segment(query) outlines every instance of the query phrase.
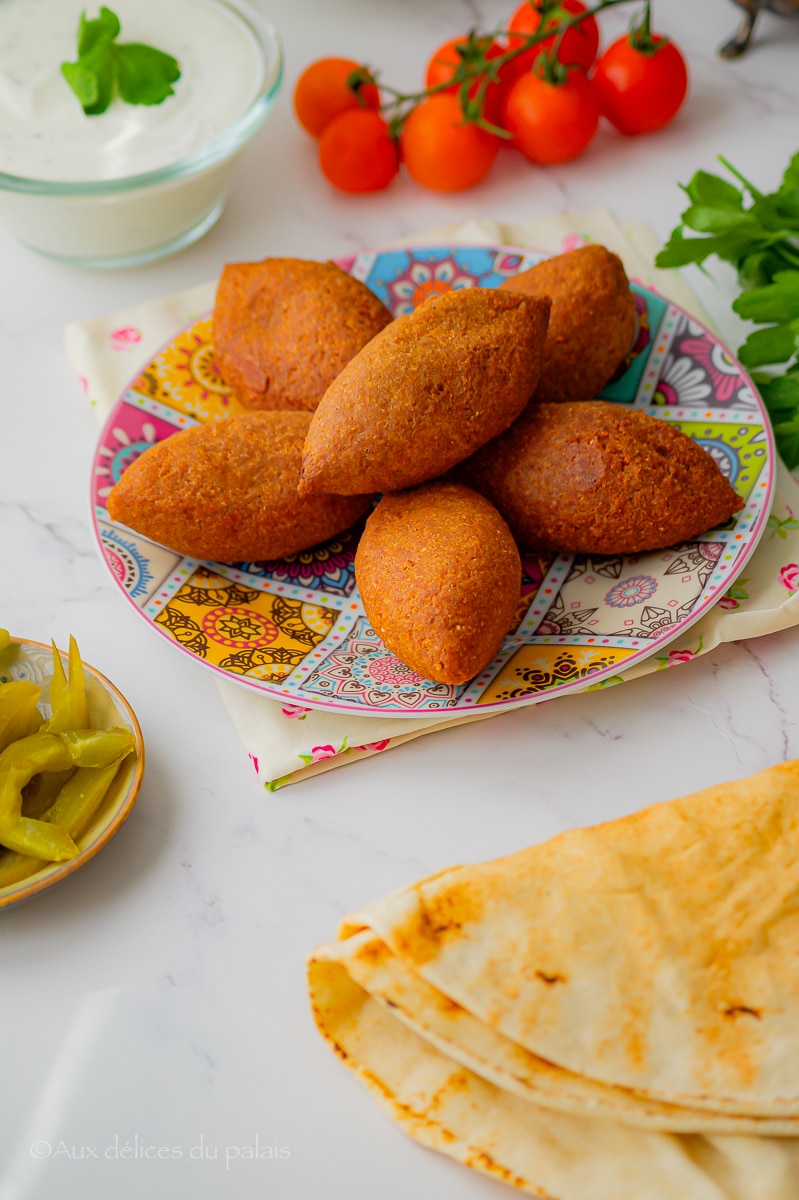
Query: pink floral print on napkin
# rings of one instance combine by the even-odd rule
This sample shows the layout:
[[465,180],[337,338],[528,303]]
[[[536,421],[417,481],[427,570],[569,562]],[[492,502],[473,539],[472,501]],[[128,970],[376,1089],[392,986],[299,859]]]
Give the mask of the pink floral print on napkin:
[[112,331],[109,335],[109,341],[112,349],[118,351],[127,351],[133,349],[136,345],[142,341],[143,334],[140,330],[132,326],[127,326]]
[[283,705],[281,708],[281,713],[285,718],[293,719],[304,720],[308,714],[313,710],[309,708],[292,705]]
[[310,753],[301,753],[297,756],[302,760],[305,765],[310,765],[345,752],[348,748],[347,744],[348,740],[345,736],[339,748],[331,744],[318,745],[311,748]]
[[689,647],[674,649],[665,655],[659,655],[655,657],[658,664],[658,670],[688,662],[699,655],[702,652],[703,644],[702,636],[699,637],[695,650]]
[[790,506],[786,506],[787,517],[781,518],[774,513],[769,516],[767,525],[770,531],[769,538],[772,539],[776,536],[786,541],[789,534],[799,529],[799,522]]
[[564,236],[561,243],[562,252],[565,253],[581,248],[589,244],[589,240],[581,234],[575,232]]
[[741,601],[749,599],[749,594],[745,587],[749,581],[749,577],[742,577],[736,581],[718,603],[719,608],[730,611],[739,608]]
[[779,573],[780,582],[791,592],[795,592],[799,591],[799,564],[795,563],[791,563],[783,566]]

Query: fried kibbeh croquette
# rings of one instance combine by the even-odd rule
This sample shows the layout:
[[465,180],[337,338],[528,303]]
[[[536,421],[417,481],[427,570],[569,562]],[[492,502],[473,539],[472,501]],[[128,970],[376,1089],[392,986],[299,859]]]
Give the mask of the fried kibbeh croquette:
[[403,492],[384,496],[367,520],[355,557],[355,574],[366,616],[389,650],[425,679],[453,685],[464,683],[485,668],[497,652],[511,624],[522,587],[520,553],[505,522],[493,506],[475,491],[454,482],[437,481]]
[[148,449],[128,467],[108,496],[109,517],[182,555],[223,562],[245,562],[281,558],[305,550],[347,529],[371,506],[372,496],[320,496],[306,501],[296,494],[303,446],[311,417],[307,412],[253,412],[183,430]]
[[459,467],[455,476],[491,500],[504,517],[518,542],[530,549],[602,555],[635,554],[681,543],[722,524],[745,505],[709,454],[669,421],[602,400],[571,403],[533,404],[507,432]]
[[538,382],[549,311],[549,299],[524,297],[491,289],[467,288],[433,296],[407,316],[399,317],[361,350],[328,389],[313,416],[303,459],[300,492],[350,494],[399,490],[438,477],[508,427],[524,409]]
[[552,305],[541,376],[535,398],[540,402],[591,401],[611,379],[629,351],[636,329],[635,301],[621,259],[601,245],[591,244],[543,261],[529,269],[503,281],[499,289],[527,295],[551,297]]
[[322,263],[290,258],[269,258],[261,262],[232,264],[224,268],[217,290],[213,319],[215,361],[226,383],[233,388],[244,407],[252,409],[314,410],[329,384],[357,352],[393,319],[389,310],[367,286],[331,262]]

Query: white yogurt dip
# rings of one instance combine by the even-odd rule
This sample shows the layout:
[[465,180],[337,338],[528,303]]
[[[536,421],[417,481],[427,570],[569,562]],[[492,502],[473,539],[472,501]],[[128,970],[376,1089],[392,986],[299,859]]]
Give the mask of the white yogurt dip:
[[0,0],[0,171],[32,179],[68,181],[115,179],[163,167],[214,141],[246,111],[261,87],[264,69],[262,53],[252,32],[231,10],[221,8],[211,0],[108,0],[121,22],[120,42],[144,42],[177,58],[182,77],[173,85],[176,93],[157,106],[128,105],[116,97],[105,113],[87,117],[60,71],[60,63],[77,59],[77,30],[82,8],[89,19],[98,15],[100,4],[75,0]]
[[44,253],[74,263],[111,267],[131,265],[157,258],[188,245],[213,225],[222,211],[238,156],[272,109],[282,78],[282,53],[277,33],[246,0],[106,0],[122,24],[118,42],[143,42],[175,57],[182,75],[173,85],[175,93],[157,106],[132,106],[115,97],[105,114],[87,116],[60,71],[60,62],[77,60],[77,28],[83,7],[89,20],[98,16],[101,0],[0,0],[0,216],[16,239]]

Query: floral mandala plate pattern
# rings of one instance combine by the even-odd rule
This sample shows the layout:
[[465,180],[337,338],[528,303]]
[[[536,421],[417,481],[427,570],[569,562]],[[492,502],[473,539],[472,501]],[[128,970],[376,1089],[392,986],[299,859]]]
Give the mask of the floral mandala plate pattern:
[[[475,679],[458,688],[424,680],[390,653],[367,622],[353,571],[359,527],[287,560],[231,564],[203,563],[184,558],[108,520],[105,499],[124,468],[150,446],[198,422],[221,420],[242,409],[215,367],[211,314],[203,314],[139,367],[105,424],[94,460],[92,484],[97,544],[118,587],[158,634],[217,673],[300,711],[314,707],[347,714],[428,717],[502,710],[613,682],[622,671],[659,652],[725,596],[753,551],[766,524],[772,495],[775,455],[768,417],[750,379],[721,343],[690,316],[648,288],[633,283],[638,320],[634,343],[602,397],[673,423],[709,452],[747,503],[731,522],[686,544],[632,557],[524,556],[522,587],[513,625],[494,661]],[[547,256],[540,251],[458,246],[376,252],[340,260],[340,265],[366,284],[398,316],[410,312],[432,293],[477,286],[492,287]]]

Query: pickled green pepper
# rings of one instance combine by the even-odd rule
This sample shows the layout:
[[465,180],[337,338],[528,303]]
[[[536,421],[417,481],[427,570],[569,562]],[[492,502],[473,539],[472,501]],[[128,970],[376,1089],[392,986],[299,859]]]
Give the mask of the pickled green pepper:
[[78,849],[68,832],[58,824],[22,815],[22,790],[37,772],[60,772],[73,767],[99,768],[119,763],[135,746],[133,734],[126,730],[97,731],[93,730],[68,731],[61,734],[39,732],[14,742],[0,754],[0,843],[9,849],[49,861],[59,861],[76,856]]

